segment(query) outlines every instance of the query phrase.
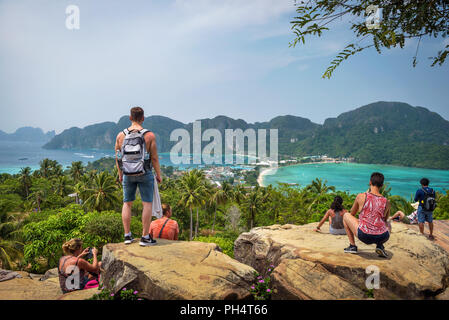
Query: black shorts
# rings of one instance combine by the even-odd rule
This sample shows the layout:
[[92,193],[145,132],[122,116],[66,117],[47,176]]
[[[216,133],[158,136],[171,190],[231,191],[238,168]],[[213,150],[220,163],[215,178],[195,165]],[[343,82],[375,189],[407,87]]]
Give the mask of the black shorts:
[[388,230],[384,233],[379,235],[375,235],[367,234],[358,229],[357,236],[360,241],[368,245],[373,244],[379,245],[384,243],[389,240],[390,234]]

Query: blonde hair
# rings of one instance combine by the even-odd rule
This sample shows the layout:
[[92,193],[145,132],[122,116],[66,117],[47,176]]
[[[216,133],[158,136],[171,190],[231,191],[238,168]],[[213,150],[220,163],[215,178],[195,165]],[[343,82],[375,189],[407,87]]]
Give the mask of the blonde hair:
[[170,205],[168,204],[164,204],[166,203],[162,204],[163,215],[165,215],[169,213],[171,209]]
[[82,248],[83,243],[81,239],[75,238],[66,242],[62,245],[62,249],[65,255],[72,255],[78,250],[81,248]]

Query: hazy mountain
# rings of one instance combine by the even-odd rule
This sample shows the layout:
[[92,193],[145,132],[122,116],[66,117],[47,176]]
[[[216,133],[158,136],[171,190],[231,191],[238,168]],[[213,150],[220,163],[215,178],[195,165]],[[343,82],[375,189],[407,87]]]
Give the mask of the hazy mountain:
[[22,127],[18,129],[13,133],[9,134],[2,131],[0,131],[0,141],[15,141],[26,142],[41,143],[43,144],[49,141],[55,137],[55,130],[44,133],[42,129],[38,128],[28,127]]
[[[279,129],[279,154],[299,156],[326,154],[330,156],[354,157],[358,162],[386,164],[449,169],[449,122],[437,114],[422,107],[413,107],[405,103],[395,102],[376,102],[342,114],[335,118],[326,119],[323,125],[316,124],[307,119],[289,115],[275,117],[267,122],[248,123],[241,119],[234,119],[224,116],[201,119],[202,131],[211,128],[218,129],[224,137],[224,129]],[[43,147],[50,149],[86,149],[90,148],[113,149],[117,133],[130,125],[129,116],[123,116],[117,123],[106,122],[85,127],[68,129],[56,136]],[[186,124],[161,116],[150,116],[145,119],[143,126],[156,134],[159,152],[168,152],[176,142],[170,142],[170,132],[181,127],[192,133],[193,122]]]
[[[105,122],[88,126],[82,129],[75,127],[65,130],[60,134],[54,137],[51,141],[43,146],[47,149],[69,149],[78,150],[94,148],[101,149],[113,149],[115,144],[115,140],[118,133],[131,125],[129,116],[122,116],[117,123],[111,122]],[[186,124],[161,116],[150,116],[145,118],[143,127],[152,131],[155,133],[159,150],[162,152],[170,150],[172,144],[169,140],[170,132],[177,128],[184,128]]]

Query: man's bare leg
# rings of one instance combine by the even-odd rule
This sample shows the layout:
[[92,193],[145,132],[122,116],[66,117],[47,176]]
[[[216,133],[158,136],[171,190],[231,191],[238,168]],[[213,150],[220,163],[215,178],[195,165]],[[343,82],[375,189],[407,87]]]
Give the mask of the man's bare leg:
[[419,227],[420,233],[424,235],[424,223],[419,223]]
[[142,201],[143,206],[142,217],[142,226],[143,224],[142,236],[145,236],[149,234],[149,232],[152,216],[152,203],[150,202],[144,202]]
[[431,237],[433,237],[433,232],[434,226],[433,222],[430,222],[428,223],[429,227],[429,234],[430,232],[429,237],[433,238]]
[[355,217],[348,213],[345,213],[343,217],[343,221],[345,229],[349,239],[350,244],[354,246],[355,246],[355,236],[357,233],[358,226],[359,224],[359,220]]
[[132,201],[130,202],[125,202],[123,203],[122,212],[122,221],[125,233],[125,235],[130,233],[131,212],[131,210],[133,202]]

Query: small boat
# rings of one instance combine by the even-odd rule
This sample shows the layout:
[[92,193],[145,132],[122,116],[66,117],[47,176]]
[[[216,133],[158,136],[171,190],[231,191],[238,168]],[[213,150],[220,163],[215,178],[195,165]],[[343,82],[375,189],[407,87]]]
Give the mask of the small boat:
[[24,160],[28,160],[28,158],[21,158],[17,159],[23,161]]

